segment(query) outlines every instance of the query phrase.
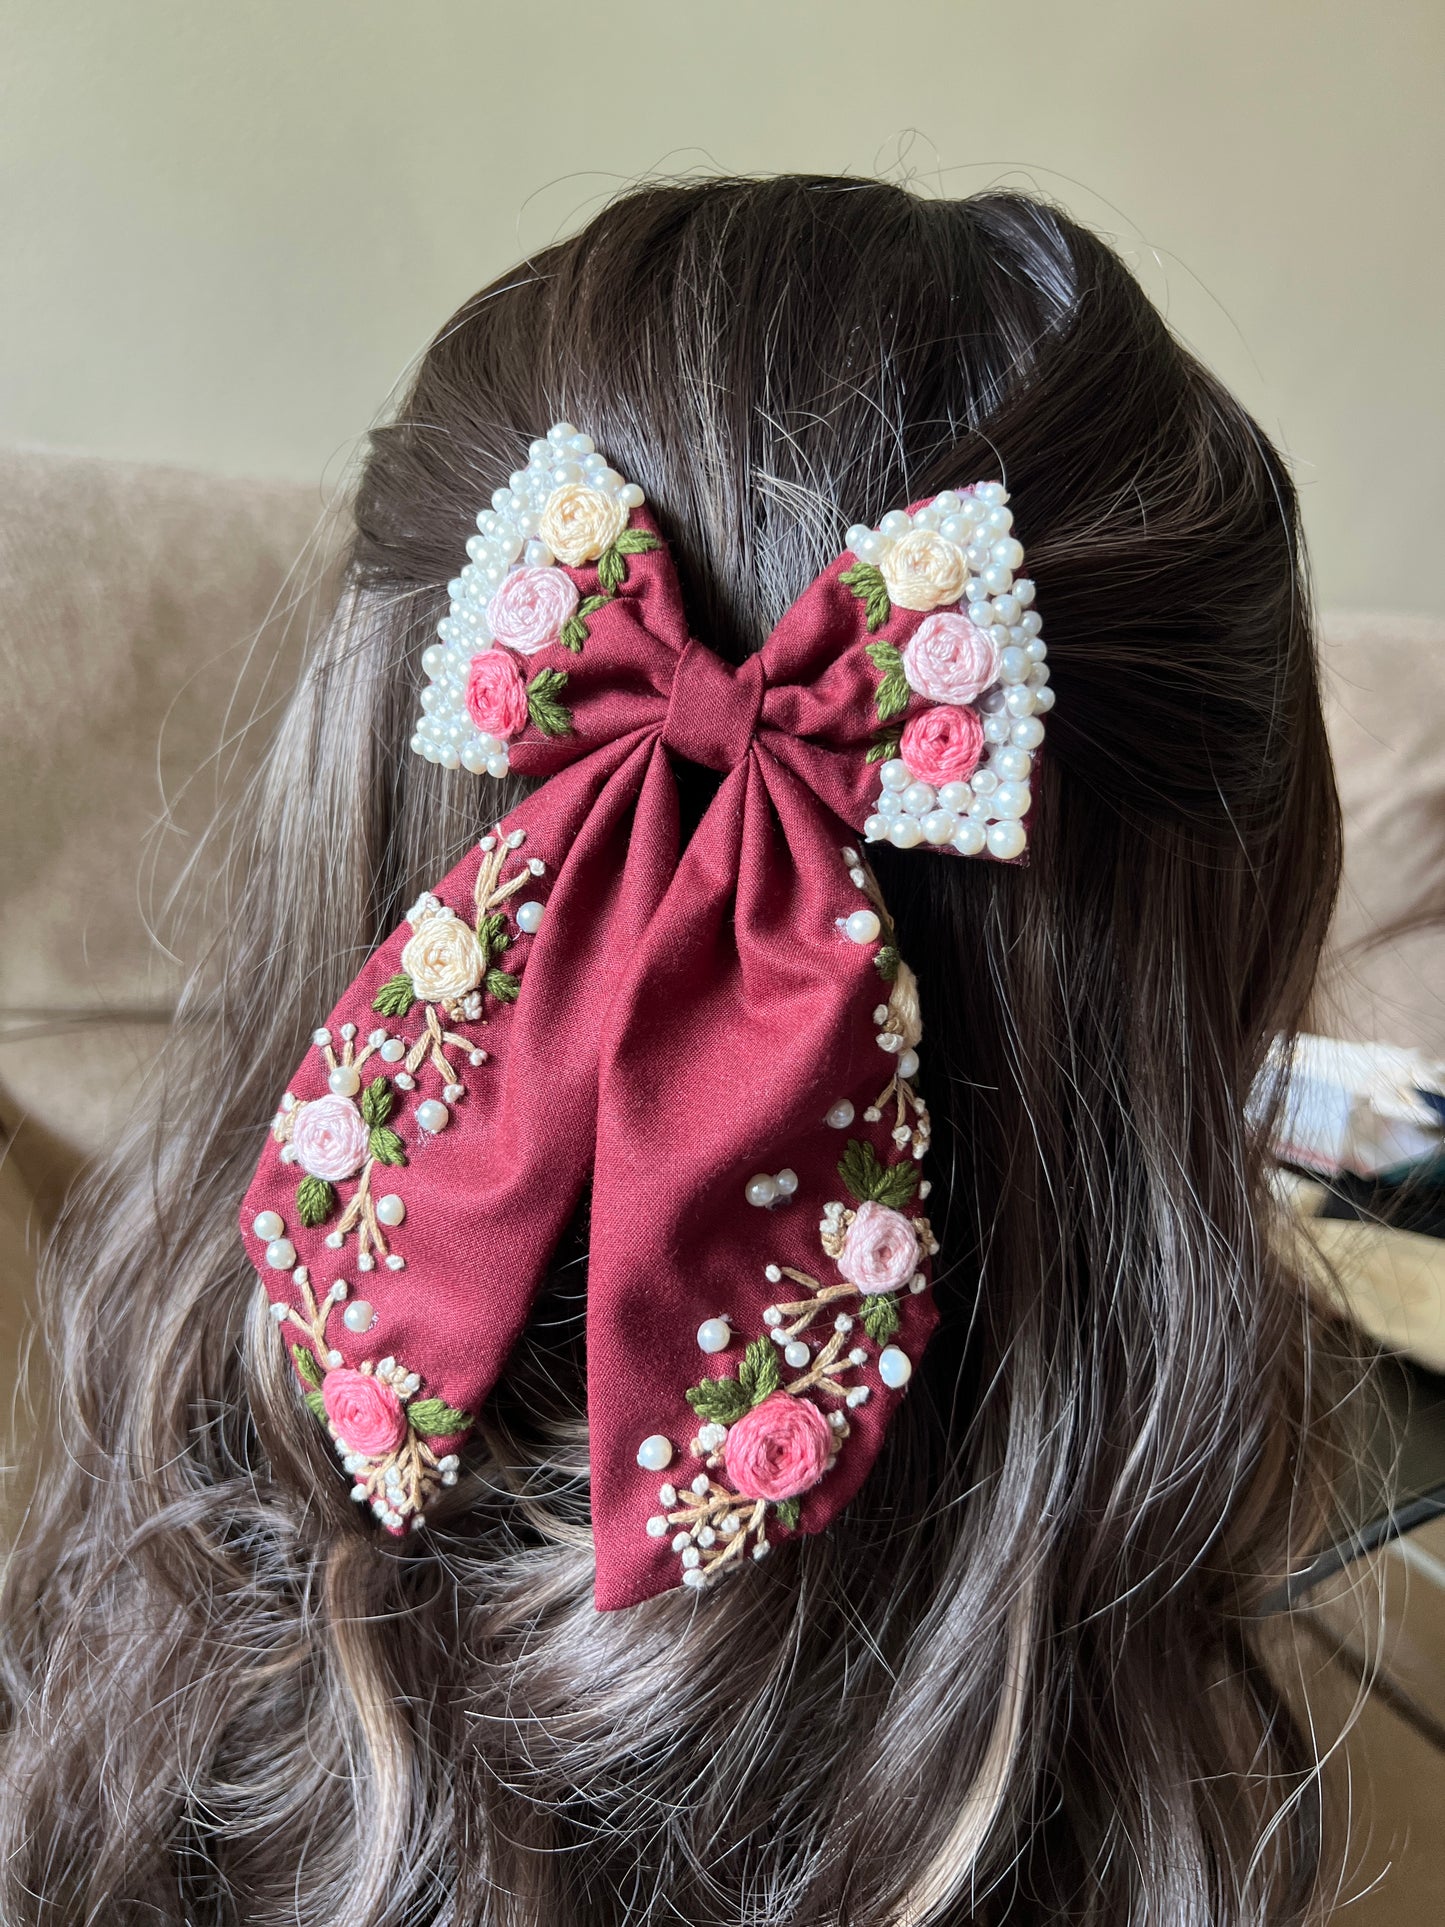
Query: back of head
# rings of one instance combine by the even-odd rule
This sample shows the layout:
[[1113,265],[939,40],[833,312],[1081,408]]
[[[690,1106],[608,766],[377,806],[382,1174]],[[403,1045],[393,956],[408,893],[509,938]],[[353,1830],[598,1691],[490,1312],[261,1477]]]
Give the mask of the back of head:
[[[1336,879],[1337,831],[1291,482],[1256,425],[1168,331],[1116,256],[1056,210],[1014,195],[932,202],[868,181],[790,178],[643,188],[468,303],[437,337],[359,480],[352,578],[238,827],[222,825],[203,863],[230,862],[231,918],[170,1043],[151,1150],[132,1142],[66,1226],[45,1289],[66,1305],[37,1493],[10,1576],[5,1660],[12,1711],[0,1875],[8,1920],[572,1923],[1237,1922],[1303,1918],[1317,1873],[1307,1745],[1248,1646],[1258,1602],[1319,1526],[1325,1462],[1305,1300],[1264,1239],[1263,1149],[1245,1108],[1271,1039],[1300,1018]],[[737,1582],[603,1616],[592,1607],[583,1349],[587,1224],[580,1219],[423,1552],[375,1544],[279,1366],[231,1227],[261,1129],[310,1028],[371,946],[478,833],[477,779],[408,756],[419,661],[478,506],[563,414],[645,489],[679,565],[692,633],[734,660],[753,650],[859,521],[985,473],[1004,476],[1046,618],[1055,691],[1028,867],[916,861],[883,847],[877,870],[928,1002],[940,1326],[864,1491],[828,1533],[795,1541]]]

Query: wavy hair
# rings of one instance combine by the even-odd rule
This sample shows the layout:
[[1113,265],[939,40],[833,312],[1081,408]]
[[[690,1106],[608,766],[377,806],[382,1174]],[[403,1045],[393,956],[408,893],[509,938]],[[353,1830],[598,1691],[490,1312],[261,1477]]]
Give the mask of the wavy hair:
[[[29,1502],[6,1578],[0,1670],[8,1716],[0,1801],[0,1915],[14,1927],[282,1927],[839,1927],[974,1923],[1230,1927],[1316,1918],[1323,1880],[1314,1747],[1257,1652],[1260,1603],[1324,1528],[1336,1452],[1309,1300],[1268,1239],[1267,1107],[1249,1104],[1270,1042],[1302,1018],[1336,883],[1340,847],[1294,491],[1282,460],[1240,405],[1174,338],[1114,252],[1055,208],[1011,193],[933,201],[869,180],[790,177],[645,186],[470,300],[437,336],[359,475],[347,582],[239,813],[215,827],[196,872],[224,877],[224,933],[185,993],[148,1115],[66,1217],[43,1274],[54,1382]],[[419,890],[447,870],[498,807],[491,787],[408,754],[419,664],[476,510],[549,422],[570,417],[645,489],[677,558],[694,633],[733,660],[754,649],[858,521],[984,473],[1006,477],[1046,619],[1055,691],[1028,868],[877,853],[877,870],[926,994],[941,1323],[866,1488],[837,1525],[715,1591],[594,1612],[583,1353],[588,1226],[581,1215],[426,1542],[383,1544],[357,1512],[275,1346],[234,1222],[269,1116],[313,1026]]]

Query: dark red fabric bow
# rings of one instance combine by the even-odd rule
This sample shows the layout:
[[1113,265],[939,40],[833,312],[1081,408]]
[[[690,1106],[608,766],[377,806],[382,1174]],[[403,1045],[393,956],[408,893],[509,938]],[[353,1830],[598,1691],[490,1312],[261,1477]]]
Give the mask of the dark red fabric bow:
[[[591,1181],[587,1334],[597,1606],[619,1608],[679,1584],[702,1585],[792,1532],[823,1530],[859,1489],[934,1321],[923,1168],[928,1116],[914,1089],[920,1028],[916,986],[856,845],[878,797],[879,686],[924,615],[883,603],[841,556],[786,614],[760,652],[735,671],[689,635],[674,569],[645,511],[633,510],[623,556],[566,570],[586,621],[544,652],[511,767],[547,780],[416,906],[340,999],[291,1082],[242,1212],[242,1229],[312,1407],[353,1478],[353,1494],[395,1532],[419,1524],[438,1487],[456,1480],[458,1445],[515,1346],[559,1235]],[[672,759],[723,772],[721,787],[683,847]],[[523,665],[492,647],[485,672],[502,687]],[[907,690],[897,723],[928,704]]]

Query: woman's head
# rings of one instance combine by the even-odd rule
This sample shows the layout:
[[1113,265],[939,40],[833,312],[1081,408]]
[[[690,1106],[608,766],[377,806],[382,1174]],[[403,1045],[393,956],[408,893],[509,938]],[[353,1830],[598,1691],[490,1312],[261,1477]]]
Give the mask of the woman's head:
[[[83,1309],[59,1344],[67,1462],[47,1461],[11,1591],[10,1692],[38,1697],[15,1735],[6,1822],[14,1918],[61,1919],[74,1894],[121,1917],[504,1922],[1043,1920],[1225,1922],[1288,1917],[1314,1851],[1299,1811],[1273,1826],[1310,1760],[1246,1643],[1246,1622],[1287,1556],[1286,1526],[1311,1424],[1307,1310],[1263,1238],[1262,1150],[1244,1111],[1271,1037],[1300,1016],[1334,887],[1338,839],[1290,480],[1248,415],[1174,340],[1115,255],[1056,211],[1016,196],[933,203],[876,183],[793,178],[641,189],[474,299],[440,332],[360,476],[351,581],[232,841],[232,915],[172,1042],[154,1160],[129,1148],[56,1251],[48,1284]],[[879,877],[927,1000],[941,1324],[865,1491],[836,1526],[692,1604],[672,1595],[616,1616],[592,1609],[582,1342],[587,1222],[580,1218],[425,1553],[377,1548],[278,1366],[230,1228],[258,1138],[314,1018],[497,806],[472,777],[408,755],[418,667],[477,508],[546,423],[568,415],[645,489],[678,564],[693,633],[733,660],[753,651],[858,521],[985,473],[1004,477],[1045,618],[1056,692],[1027,869],[879,854]],[[232,1042],[223,1092],[194,1044],[203,1006]],[[60,1868],[51,1908],[20,1895]]]

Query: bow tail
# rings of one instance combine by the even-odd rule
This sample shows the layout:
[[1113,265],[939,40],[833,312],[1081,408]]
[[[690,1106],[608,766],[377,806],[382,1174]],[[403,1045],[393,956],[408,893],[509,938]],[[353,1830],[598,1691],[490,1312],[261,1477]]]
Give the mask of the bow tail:
[[353,1494],[396,1533],[421,1523],[427,1506],[457,1475],[457,1450],[520,1332],[554,1249],[588,1177],[596,1131],[598,1039],[615,987],[618,961],[633,951],[672,875],[677,841],[675,788],[653,740],[639,733],[562,772],[514,811],[418,903],[337,1002],[290,1083],[242,1210],[242,1231],[311,1408],[353,1481]]
[[898,955],[885,909],[852,835],[792,773],[759,747],[727,778],[691,842],[627,973],[603,1045],[587,1309],[597,1606],[620,1608],[680,1584],[701,1586],[792,1533],[823,1530],[857,1492],[880,1447],[888,1418],[936,1321],[927,1282],[933,1243],[923,1200],[927,1117],[914,1088],[919,1027],[915,982]]

